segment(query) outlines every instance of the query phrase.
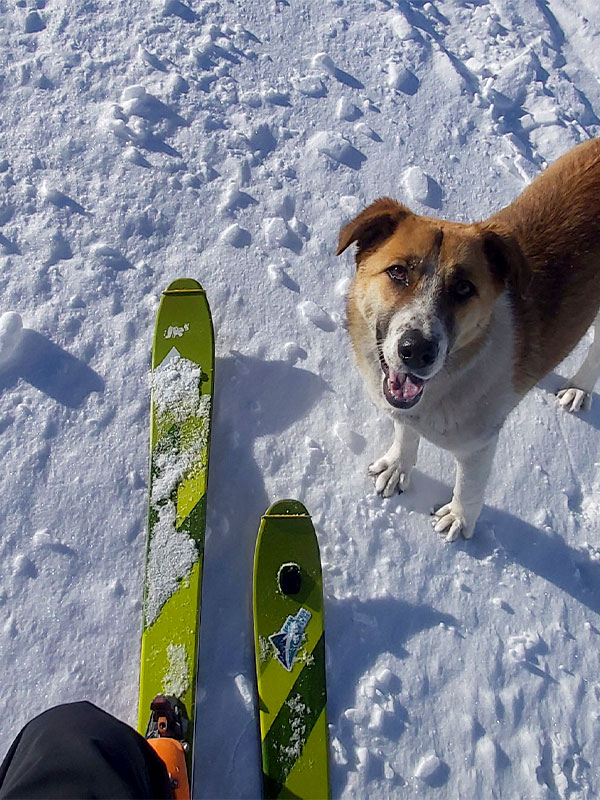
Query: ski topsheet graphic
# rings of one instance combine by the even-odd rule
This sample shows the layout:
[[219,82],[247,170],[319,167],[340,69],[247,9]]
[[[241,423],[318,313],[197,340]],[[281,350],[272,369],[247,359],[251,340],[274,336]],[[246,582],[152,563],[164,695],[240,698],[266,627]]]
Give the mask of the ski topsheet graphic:
[[188,745],[188,764],[190,768],[193,750],[194,703],[206,510],[206,499],[214,360],[214,343],[211,317],[204,290],[194,279],[180,279],[173,282],[163,294],[157,316],[152,358],[151,446],[149,494],[149,518],[145,573],[138,730],[145,734],[153,700],[160,694],[174,699],[181,714],[181,736]]
[[310,612],[305,608],[301,608],[295,616],[288,616],[281,630],[277,633],[270,636],[269,640],[274,646],[276,651],[275,656],[286,670],[292,671],[296,656],[305,638],[305,629],[312,616]]
[[262,753],[264,798],[296,798],[322,800],[329,797],[324,631],[321,564],[316,536],[309,514],[300,502],[285,499],[271,506],[262,519],[256,547],[254,567],[254,617],[255,647]]

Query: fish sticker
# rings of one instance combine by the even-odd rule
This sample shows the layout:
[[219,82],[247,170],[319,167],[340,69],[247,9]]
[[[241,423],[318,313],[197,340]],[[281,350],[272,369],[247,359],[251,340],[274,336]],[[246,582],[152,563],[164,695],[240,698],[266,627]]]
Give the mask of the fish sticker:
[[305,631],[312,615],[307,609],[301,608],[296,615],[287,617],[280,631],[269,636],[269,640],[275,649],[275,656],[281,665],[288,671],[292,670],[297,654],[305,638]]

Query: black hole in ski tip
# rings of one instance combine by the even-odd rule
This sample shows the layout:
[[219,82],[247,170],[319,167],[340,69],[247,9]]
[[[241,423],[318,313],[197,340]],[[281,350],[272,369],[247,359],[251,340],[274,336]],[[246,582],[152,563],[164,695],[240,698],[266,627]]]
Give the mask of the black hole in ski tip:
[[301,586],[301,571],[299,565],[295,563],[288,563],[281,566],[278,573],[278,582],[281,592],[286,595],[295,595],[299,593]]

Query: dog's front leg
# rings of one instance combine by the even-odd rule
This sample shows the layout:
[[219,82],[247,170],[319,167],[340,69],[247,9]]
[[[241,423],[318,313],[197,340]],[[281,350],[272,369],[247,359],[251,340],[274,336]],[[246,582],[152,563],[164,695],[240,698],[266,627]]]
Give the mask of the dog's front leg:
[[473,536],[475,525],[482,508],[485,489],[490,472],[497,443],[497,436],[484,447],[468,454],[457,456],[457,472],[452,501],[435,512],[434,528],[437,533],[444,534],[445,541],[452,542],[458,539],[461,534],[466,540]]
[[416,461],[420,437],[418,433],[408,425],[398,422],[394,419],[394,440],[390,448],[383,457],[371,464],[369,468],[369,474],[374,478],[375,488],[377,492],[387,499],[397,493],[405,491],[409,485],[411,473]]

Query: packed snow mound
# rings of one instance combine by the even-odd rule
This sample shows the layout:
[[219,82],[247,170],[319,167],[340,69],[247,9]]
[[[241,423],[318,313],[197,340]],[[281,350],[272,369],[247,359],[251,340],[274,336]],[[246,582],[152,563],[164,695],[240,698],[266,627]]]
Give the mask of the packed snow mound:
[[18,354],[22,339],[23,326],[21,316],[16,312],[5,312],[0,317],[0,367],[10,363]]

